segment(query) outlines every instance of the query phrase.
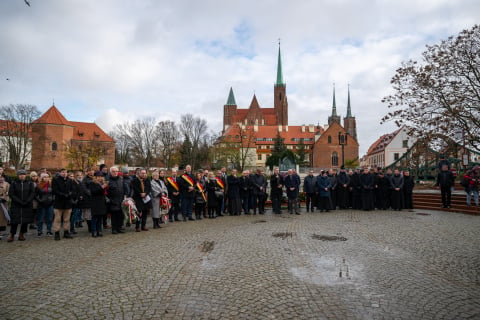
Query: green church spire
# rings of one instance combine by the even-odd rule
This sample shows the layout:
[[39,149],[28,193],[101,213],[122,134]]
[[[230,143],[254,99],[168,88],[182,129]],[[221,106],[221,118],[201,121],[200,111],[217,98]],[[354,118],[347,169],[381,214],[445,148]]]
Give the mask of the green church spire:
[[351,118],[352,116],[351,111],[351,107],[350,98],[349,83],[348,85],[348,95],[347,110],[347,118]]
[[284,86],[285,84],[283,80],[282,66],[281,59],[280,40],[279,43],[278,57],[277,72],[277,77],[275,86]]
[[230,90],[226,105],[231,105],[235,106],[237,105],[235,99],[232,87],[231,86]]

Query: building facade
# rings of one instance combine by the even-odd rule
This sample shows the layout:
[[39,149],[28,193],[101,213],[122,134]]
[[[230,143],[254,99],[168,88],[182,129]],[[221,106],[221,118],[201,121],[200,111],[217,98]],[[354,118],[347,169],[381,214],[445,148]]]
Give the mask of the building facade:
[[335,87],[333,91],[332,113],[328,118],[328,124],[324,128],[319,125],[288,125],[288,101],[286,91],[286,85],[283,79],[281,52],[279,46],[277,66],[277,76],[273,91],[274,95],[273,108],[262,108],[254,95],[248,108],[244,109],[238,108],[232,87],[230,89],[226,103],[224,107],[222,139],[225,145],[236,145],[244,155],[248,155],[247,166],[253,167],[258,166],[264,166],[267,159],[271,154],[276,136],[280,135],[286,147],[296,153],[301,149],[305,154],[309,166],[323,168],[340,167],[345,160],[353,161],[358,159],[359,146],[357,140],[356,120],[351,111],[350,90],[348,90],[347,116],[343,118],[343,127],[341,123],[341,118],[337,113],[335,93]]
[[39,118],[33,122],[31,127],[32,147],[31,168],[36,169],[42,168],[53,169],[67,168],[74,169],[84,169],[89,166],[104,163],[108,166],[113,166],[115,158],[115,141],[103,131],[99,126],[94,123],[78,122],[68,121],[60,112],[54,104]]

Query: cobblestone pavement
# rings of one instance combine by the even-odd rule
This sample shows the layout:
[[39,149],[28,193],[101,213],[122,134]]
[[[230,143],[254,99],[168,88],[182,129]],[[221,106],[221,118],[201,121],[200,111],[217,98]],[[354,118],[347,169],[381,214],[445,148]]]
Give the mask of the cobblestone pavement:
[[185,223],[177,222],[147,232],[135,233],[131,228],[127,234],[115,235],[106,232],[103,238],[91,238],[84,227],[74,240],[55,241],[51,238],[27,235],[27,241],[8,243],[0,240],[0,318],[5,319],[480,319],[480,217],[453,213],[418,210],[411,212],[377,211],[373,212],[347,211],[304,213],[300,216],[284,214],[279,215],[234,216]]

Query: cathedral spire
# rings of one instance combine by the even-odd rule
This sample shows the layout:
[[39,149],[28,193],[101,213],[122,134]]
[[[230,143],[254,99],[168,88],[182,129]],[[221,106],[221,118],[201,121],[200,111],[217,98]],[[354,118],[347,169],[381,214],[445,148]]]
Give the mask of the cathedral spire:
[[332,117],[336,117],[337,115],[336,105],[335,92],[335,83],[333,83],[333,95],[332,112]]
[[230,90],[226,105],[230,105],[235,106],[237,105],[235,99],[232,87],[231,86]]
[[347,111],[347,116],[345,117],[350,118],[352,117],[351,109],[350,96],[349,83],[348,86],[348,94]]
[[277,73],[277,77],[275,86],[284,86],[285,84],[283,80],[282,66],[281,59],[280,40],[279,38],[279,41],[278,46],[279,44],[278,56]]

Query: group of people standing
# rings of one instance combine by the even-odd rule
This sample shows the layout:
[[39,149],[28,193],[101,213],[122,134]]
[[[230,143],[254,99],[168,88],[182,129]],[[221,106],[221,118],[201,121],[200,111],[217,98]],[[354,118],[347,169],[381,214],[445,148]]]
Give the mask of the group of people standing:
[[387,169],[385,173],[381,168],[365,169],[359,169],[346,171],[344,167],[341,167],[340,171],[330,170],[322,170],[318,176],[315,176],[312,169],[304,179],[303,190],[305,193],[306,207],[307,213],[310,209],[312,212],[317,208],[322,212],[326,212],[336,209],[346,209],[350,208],[354,209],[367,211],[377,209],[383,210],[392,209],[398,211],[405,209],[413,209],[413,203],[412,196],[415,183],[409,171],[405,171],[402,173],[397,169],[393,170]]

